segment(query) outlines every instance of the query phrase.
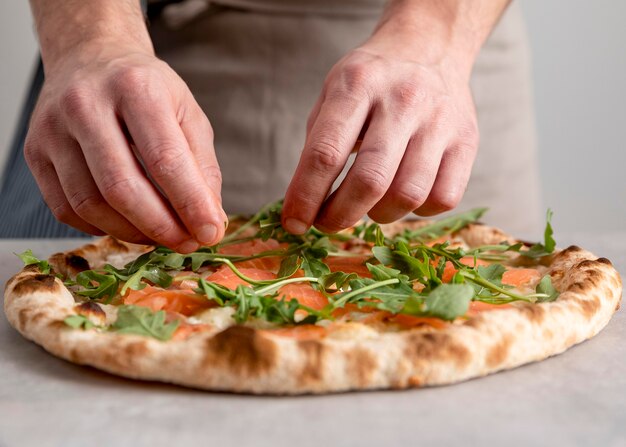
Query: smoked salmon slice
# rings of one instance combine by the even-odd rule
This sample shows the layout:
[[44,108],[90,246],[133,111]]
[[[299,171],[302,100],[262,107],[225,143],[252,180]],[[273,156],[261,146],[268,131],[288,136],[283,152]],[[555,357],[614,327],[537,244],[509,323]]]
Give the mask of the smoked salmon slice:
[[154,312],[161,310],[181,314],[186,316],[190,316],[198,312],[215,306],[215,304],[203,297],[194,293],[192,290],[166,290],[150,286],[147,286],[140,290],[129,290],[129,293],[123,297],[123,303],[127,305],[134,305],[148,307]]
[[[253,240],[224,246],[219,248],[218,252],[222,254],[232,255],[251,256],[259,254],[266,251],[284,249],[288,247],[288,244],[279,242],[275,240],[271,239],[264,241],[260,239],[253,239]],[[250,268],[270,271],[276,274],[280,267],[281,261],[281,257],[277,256],[268,256],[234,263],[239,268]]]
[[540,280],[542,275],[537,269],[527,268],[521,268],[519,269],[514,269],[505,271],[502,278],[502,283],[516,287],[527,285],[531,283],[536,282]]
[[333,256],[327,257],[324,261],[328,266],[332,272],[341,271],[347,273],[355,273],[360,276],[371,278],[371,274],[364,263],[371,258],[371,255],[365,255],[363,256]]

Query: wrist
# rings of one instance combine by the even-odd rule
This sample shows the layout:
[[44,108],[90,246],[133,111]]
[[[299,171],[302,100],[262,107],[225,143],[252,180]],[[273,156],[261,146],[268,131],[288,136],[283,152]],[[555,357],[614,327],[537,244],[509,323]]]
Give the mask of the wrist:
[[452,69],[469,80],[473,65],[481,46],[489,33],[490,29],[468,20],[464,10],[466,3],[456,2],[460,6],[447,8],[441,7],[445,2],[434,2],[424,1],[416,2],[400,0],[390,2],[374,32],[364,46],[426,65],[437,65],[447,69]]
[[138,1],[130,0],[109,3],[98,0],[65,0],[61,3],[35,0],[31,0],[44,68],[47,74],[55,71],[69,61],[81,64],[94,60],[113,57],[127,53],[138,53],[155,55]]

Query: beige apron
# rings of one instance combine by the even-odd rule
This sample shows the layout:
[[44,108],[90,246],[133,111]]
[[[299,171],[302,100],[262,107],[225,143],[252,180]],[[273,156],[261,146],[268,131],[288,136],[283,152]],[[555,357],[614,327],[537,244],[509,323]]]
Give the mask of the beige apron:
[[[202,0],[189,0],[182,4],[171,5],[149,26],[157,53],[185,80],[212,123],[215,133],[215,145],[223,175],[223,200],[227,213],[253,212],[262,204],[283,196],[299,158],[304,140],[306,119],[318,95],[327,72],[347,52],[364,41],[371,33],[381,12],[383,2],[379,0],[228,0],[209,3]],[[528,49],[519,7],[513,3],[504,15],[478,57],[471,82],[476,101],[481,139],[479,154],[465,197],[459,209],[481,206],[490,206],[489,222],[513,232],[525,234],[537,230],[540,221],[538,177],[534,136]]]

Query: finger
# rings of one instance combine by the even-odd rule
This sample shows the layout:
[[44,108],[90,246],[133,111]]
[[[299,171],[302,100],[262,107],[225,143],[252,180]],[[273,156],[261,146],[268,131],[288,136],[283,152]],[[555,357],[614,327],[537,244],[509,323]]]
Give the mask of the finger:
[[86,233],[94,235],[105,235],[103,231],[88,223],[78,216],[74,211],[67,199],[59,181],[57,174],[52,163],[48,161],[44,161],[40,160],[36,162],[27,158],[27,161],[30,169],[42,194],[44,200],[54,216],[58,221],[71,226]]
[[53,163],[61,186],[69,204],[76,215],[86,222],[112,236],[129,242],[140,243],[151,243],[151,240],[108,204],[100,192],[93,178],[78,144],[73,141],[68,141],[62,151],[58,151],[54,156]]
[[181,128],[192,152],[209,187],[221,203],[221,193],[222,179],[220,170],[214,147],[214,136],[212,127],[207,117],[190,94],[190,100],[193,104],[185,114],[181,121]]
[[322,93],[318,98],[315,103],[311,111],[307,120],[306,131],[307,139],[313,127],[313,126],[317,119],[323,103],[324,102],[325,94],[323,91]]
[[198,245],[177,218],[162,196],[147,178],[143,169],[133,154],[125,135],[113,110],[96,110],[88,95],[78,95],[69,108],[72,112],[69,120],[71,132],[79,143],[92,176],[102,195],[109,205],[122,215],[145,235],[152,240],[181,252],[188,252],[197,249]]
[[461,200],[466,188],[471,172],[472,167],[476,154],[476,150],[474,146],[460,145],[458,144],[448,149],[444,152],[440,167],[433,187],[425,203],[415,210],[415,213],[421,216],[431,216],[455,208]]
[[332,185],[344,166],[367,117],[370,102],[366,99],[357,99],[343,95],[329,95],[320,107],[320,111],[307,140],[296,171],[285,195],[282,217],[282,224],[287,231],[296,234],[302,234],[311,226]]
[[406,152],[394,179],[391,185],[381,200],[372,208],[368,214],[374,221],[381,223],[388,223],[399,219],[418,208],[425,202],[435,181],[441,160],[442,154],[446,146],[449,136],[438,132],[429,132],[424,128],[409,141]]
[[224,236],[224,213],[221,207],[221,201],[209,186],[191,150],[174,112],[174,107],[166,99],[148,103],[132,100],[123,102],[121,110],[125,122],[137,148],[139,154],[152,178],[161,188],[184,225],[199,243],[205,245],[214,245]]
[[361,218],[382,198],[392,182],[407,146],[410,136],[408,121],[397,120],[395,114],[377,107],[373,109],[371,121],[354,162],[342,183],[326,202],[315,222],[316,227],[329,232],[335,232],[351,226]]

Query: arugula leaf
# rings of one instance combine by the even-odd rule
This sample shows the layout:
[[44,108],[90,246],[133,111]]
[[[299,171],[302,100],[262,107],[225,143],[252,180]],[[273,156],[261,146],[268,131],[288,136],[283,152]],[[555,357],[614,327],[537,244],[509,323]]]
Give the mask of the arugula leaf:
[[21,260],[24,264],[24,266],[33,265],[37,265],[42,274],[50,274],[50,267],[48,261],[39,259],[35,257],[31,249],[29,249],[19,254],[16,254]]
[[384,265],[389,265],[406,275],[410,279],[418,279],[431,278],[430,262],[426,259],[422,261],[402,251],[397,250],[393,251],[388,247],[373,247],[372,250],[376,259]]
[[545,294],[545,297],[539,296],[536,302],[550,302],[554,301],[559,297],[559,293],[553,285],[550,275],[545,275],[538,284],[536,288],[536,293],[541,294]]
[[342,288],[352,280],[356,279],[359,276],[354,273],[347,273],[339,271],[335,271],[321,276],[319,278],[318,284],[323,287],[327,291],[331,291],[331,286],[335,285],[335,288],[338,290]]
[[426,316],[439,318],[447,321],[451,321],[467,312],[471,300],[474,295],[474,290],[469,284],[442,284],[431,291],[425,298],[419,297],[410,297],[405,304],[402,313],[417,316]]
[[[356,304],[360,307],[370,307],[395,313],[400,312],[408,298],[418,295],[407,282],[398,282],[380,286],[382,282],[367,278],[361,278],[350,282],[353,295],[349,301]],[[375,288],[367,290],[374,285]],[[393,280],[385,280],[389,282]]]
[[112,298],[118,292],[119,280],[114,274],[103,274],[92,270],[88,270],[79,273],[76,277],[76,283],[85,289],[77,291],[75,293],[82,296],[86,296],[93,299],[107,297]]
[[284,258],[281,262],[279,270],[277,274],[277,278],[285,278],[290,277],[296,273],[300,266],[301,260],[300,256],[298,254],[294,254]]
[[95,327],[99,327],[92,322],[86,317],[82,315],[77,314],[73,315],[67,317],[63,320],[65,324],[75,329],[83,329],[87,330]]
[[305,273],[305,276],[310,277],[314,277],[319,278],[330,273],[330,268],[322,261],[311,255],[310,251],[305,251],[303,254],[303,258],[301,266]]
[[503,265],[499,264],[492,264],[487,266],[478,266],[476,269],[480,276],[485,279],[496,285],[501,285],[502,277],[506,269]]
[[475,208],[466,212],[454,215],[441,219],[423,227],[413,230],[405,230],[402,236],[408,240],[414,240],[425,241],[439,238],[446,235],[460,230],[469,224],[477,221],[488,209],[486,208]]
[[198,283],[199,287],[193,291],[200,294],[205,294],[208,299],[216,302],[219,305],[224,307],[225,303],[233,299],[235,295],[231,290],[219,284],[207,281],[203,278],[199,278]]
[[110,330],[122,333],[134,334],[152,337],[162,341],[166,341],[170,339],[179,325],[180,321],[165,322],[166,313],[162,310],[153,313],[148,307],[129,305],[122,305],[117,307],[117,320],[111,325]]
[[141,280],[145,279],[160,287],[166,288],[170,286],[173,280],[173,277],[157,266],[146,264],[142,266],[126,280],[126,282],[120,291],[120,295],[124,296],[128,289],[139,290],[145,288],[147,284]]
[[525,251],[520,251],[520,254],[526,257],[533,258],[538,258],[543,257],[549,255],[554,252],[556,246],[556,242],[553,236],[553,229],[551,223],[551,221],[553,214],[552,210],[548,208],[546,218],[546,226],[544,232],[544,244],[535,244]]
[[291,299],[287,301],[284,297],[280,299],[276,299],[275,295],[261,295],[251,288],[239,285],[235,292],[235,297],[233,301],[237,308],[233,317],[237,323],[242,323],[246,321],[251,317],[259,318],[269,322],[283,325],[286,324],[308,324],[317,320],[316,315],[310,315],[298,323],[295,319],[295,312],[300,309],[305,309],[310,313],[314,311],[299,304],[296,299]]

